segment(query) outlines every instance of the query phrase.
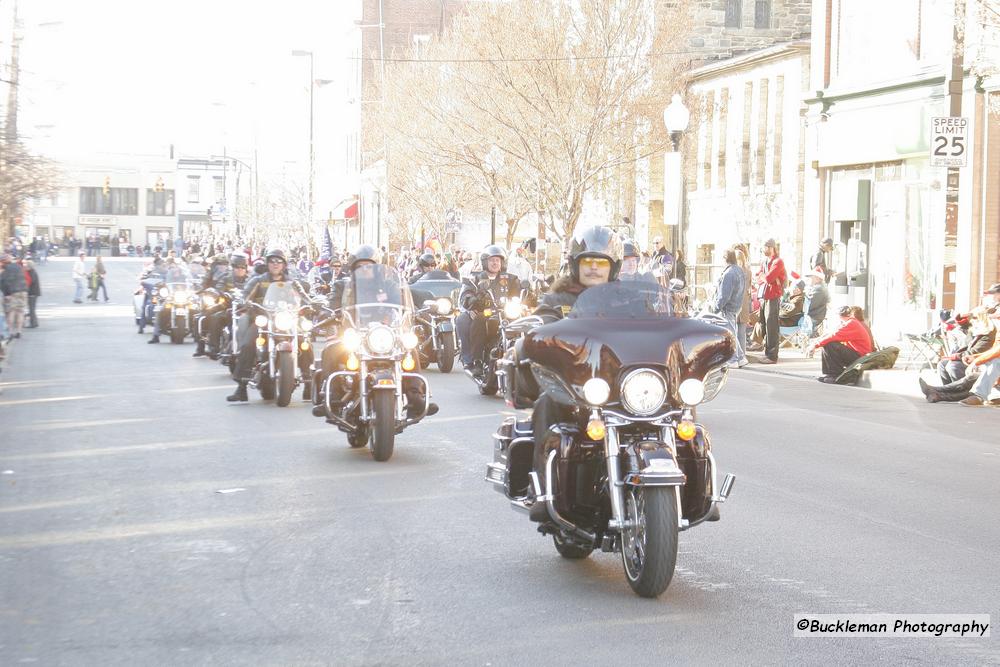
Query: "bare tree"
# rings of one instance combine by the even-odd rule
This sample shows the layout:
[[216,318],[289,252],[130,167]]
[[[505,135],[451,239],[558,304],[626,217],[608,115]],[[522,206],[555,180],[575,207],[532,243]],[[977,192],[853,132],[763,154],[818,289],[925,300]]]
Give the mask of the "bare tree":
[[[505,224],[508,244],[519,221],[530,212],[540,212],[550,231],[560,240],[572,234],[588,197],[623,191],[617,180],[633,177],[630,169],[620,169],[665,148],[667,139],[649,119],[661,111],[663,90],[678,90],[684,57],[664,45],[685,43],[688,15],[679,3],[662,0],[513,0],[502,3],[473,3],[441,39],[428,45],[420,60],[395,61],[387,70],[380,126],[392,163],[405,159],[433,170],[434,178],[462,181],[461,190],[473,204],[497,207]],[[418,187],[410,192],[416,198],[432,196],[429,191]]]
[[27,200],[56,194],[61,187],[62,181],[61,173],[56,164],[50,160],[32,153],[24,144],[15,139],[0,142],[0,229],[6,230],[6,236],[14,236],[16,223]]

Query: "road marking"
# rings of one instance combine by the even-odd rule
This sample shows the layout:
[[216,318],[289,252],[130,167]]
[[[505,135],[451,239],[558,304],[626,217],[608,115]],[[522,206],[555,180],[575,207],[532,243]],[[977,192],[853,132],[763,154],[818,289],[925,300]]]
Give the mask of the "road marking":
[[102,394],[95,395],[84,395],[44,398],[26,399],[7,401],[0,401],[0,407],[41,403],[69,401],[80,400],[87,400],[107,396]]
[[132,453],[142,451],[148,451],[192,447],[225,442],[225,440],[217,438],[183,441],[165,442],[136,445],[76,450],[43,453],[23,454],[11,455],[0,457],[0,460],[8,461],[23,460],[46,460],[98,456],[113,454]]
[[270,525],[278,521],[288,521],[289,517],[276,513],[245,516],[212,518],[214,519],[190,519],[140,524],[129,524],[88,530],[39,532],[0,538],[0,548],[16,549],[55,546],[64,546],[87,542],[149,537],[208,530]]
[[429,417],[426,422],[420,422],[422,423],[430,425],[441,423],[472,420],[488,418],[495,418],[503,416],[498,412],[470,415],[440,418],[434,417]]
[[84,497],[74,499],[33,503],[21,505],[0,507],[0,514],[28,511],[43,510],[83,505],[97,502],[101,499],[98,497]]
[[197,391],[228,389],[232,389],[235,383],[227,383],[229,384],[195,387],[191,387],[165,390],[161,390],[157,393],[167,394],[182,393]]
[[127,419],[84,421],[80,422],[69,420],[63,420],[46,423],[38,423],[19,426],[14,427],[14,430],[23,431],[43,431],[67,429],[85,428],[95,426],[106,426],[146,422],[155,421],[155,418],[129,418]]

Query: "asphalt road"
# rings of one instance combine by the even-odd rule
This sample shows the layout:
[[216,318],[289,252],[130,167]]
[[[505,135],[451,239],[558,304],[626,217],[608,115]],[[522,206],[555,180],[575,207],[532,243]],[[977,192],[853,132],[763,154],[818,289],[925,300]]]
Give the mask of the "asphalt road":
[[62,665],[353,664],[753,664],[1000,663],[996,631],[993,639],[793,638],[794,613],[988,613],[999,621],[1000,410],[926,404],[912,399],[746,371],[735,372],[722,396],[701,410],[721,469],[739,477],[721,521],[682,532],[676,576],[659,600],[637,599],[625,582],[618,556],[596,553],[584,562],[567,562],[482,479],[504,403],[479,396],[464,375],[427,373],[441,413],[399,436],[393,460],[378,464],[297,401],[284,410],[267,403],[225,404],[233,385],[219,364],[191,357],[193,344],[148,346],[131,324],[130,294],[139,262],[109,262],[110,304],[72,305],[69,260],[42,267],[41,328],[25,333],[0,379],[0,663]]

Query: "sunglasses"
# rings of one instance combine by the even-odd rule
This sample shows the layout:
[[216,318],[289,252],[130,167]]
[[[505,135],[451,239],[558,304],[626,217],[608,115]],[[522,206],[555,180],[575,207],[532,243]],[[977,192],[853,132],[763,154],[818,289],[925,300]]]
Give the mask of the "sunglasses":
[[610,260],[605,258],[589,257],[585,257],[580,260],[581,267],[588,266],[591,268],[598,269],[610,268],[611,264]]
[[279,258],[272,258],[268,259],[268,264],[276,264],[278,263],[283,264],[286,262],[285,261]]

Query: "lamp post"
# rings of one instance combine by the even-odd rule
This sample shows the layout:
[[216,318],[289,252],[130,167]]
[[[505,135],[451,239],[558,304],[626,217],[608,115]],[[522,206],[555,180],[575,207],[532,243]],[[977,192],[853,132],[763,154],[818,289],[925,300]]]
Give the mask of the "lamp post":
[[683,199],[683,176],[680,143],[682,135],[687,129],[690,121],[690,112],[685,106],[679,94],[674,94],[670,103],[663,112],[664,125],[669,133],[673,151],[665,153],[664,160],[664,225],[673,228],[672,238],[675,258],[680,241],[680,228],[683,215],[682,209]]
[[314,90],[315,86],[314,71],[314,55],[312,51],[302,50],[292,50],[292,56],[308,56],[310,65],[309,76],[309,164],[308,203],[309,225],[311,225],[313,218],[314,196]]

